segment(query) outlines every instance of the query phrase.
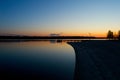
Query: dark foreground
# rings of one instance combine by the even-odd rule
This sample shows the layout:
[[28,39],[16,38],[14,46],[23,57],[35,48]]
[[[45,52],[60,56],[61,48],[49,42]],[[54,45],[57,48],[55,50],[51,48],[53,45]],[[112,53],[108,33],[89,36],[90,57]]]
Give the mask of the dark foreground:
[[76,56],[76,60],[75,75],[74,80],[120,80],[120,42],[118,41],[110,41],[100,40],[96,41],[98,40],[93,41],[95,40],[91,41],[75,42],[71,42],[67,44],[70,44],[75,50]]

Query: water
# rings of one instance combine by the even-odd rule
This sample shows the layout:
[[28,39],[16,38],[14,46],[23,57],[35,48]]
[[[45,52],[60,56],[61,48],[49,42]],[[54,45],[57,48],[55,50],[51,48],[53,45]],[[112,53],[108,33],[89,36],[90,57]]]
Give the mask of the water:
[[2,80],[2,78],[17,79],[23,79],[30,80],[28,79],[39,80],[72,80],[74,79],[75,61],[75,53],[72,47],[65,42],[62,42],[58,41],[58,43],[55,42],[51,40],[52,41],[39,41],[17,42],[0,42],[0,77],[1,75],[0,79]]

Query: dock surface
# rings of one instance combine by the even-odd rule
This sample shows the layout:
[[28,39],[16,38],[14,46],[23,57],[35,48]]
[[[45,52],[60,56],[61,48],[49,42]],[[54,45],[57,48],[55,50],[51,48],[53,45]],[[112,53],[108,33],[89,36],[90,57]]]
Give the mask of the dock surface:
[[120,41],[104,40],[87,40],[89,41],[75,42],[71,42],[67,43],[69,44],[74,48],[76,57],[76,62],[75,71],[74,80],[120,80]]

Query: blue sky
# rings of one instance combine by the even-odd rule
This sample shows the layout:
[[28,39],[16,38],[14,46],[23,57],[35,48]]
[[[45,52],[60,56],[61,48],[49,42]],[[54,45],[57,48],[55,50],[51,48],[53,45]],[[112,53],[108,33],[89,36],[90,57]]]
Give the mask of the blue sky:
[[0,0],[0,32],[3,33],[16,34],[35,35],[48,35],[51,33],[61,33],[64,35],[88,35],[88,33],[90,33],[94,36],[99,36],[104,35],[104,37],[106,33],[109,29],[115,31],[113,32],[117,32],[120,28],[120,0]]

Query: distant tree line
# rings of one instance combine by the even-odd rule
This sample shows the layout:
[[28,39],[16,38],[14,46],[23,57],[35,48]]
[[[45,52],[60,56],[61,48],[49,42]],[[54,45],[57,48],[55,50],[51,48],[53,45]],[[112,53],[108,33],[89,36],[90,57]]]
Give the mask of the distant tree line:
[[117,34],[114,34],[110,29],[107,34],[107,38],[110,39],[115,39],[120,40],[120,29]]

